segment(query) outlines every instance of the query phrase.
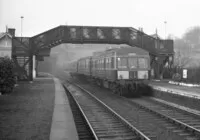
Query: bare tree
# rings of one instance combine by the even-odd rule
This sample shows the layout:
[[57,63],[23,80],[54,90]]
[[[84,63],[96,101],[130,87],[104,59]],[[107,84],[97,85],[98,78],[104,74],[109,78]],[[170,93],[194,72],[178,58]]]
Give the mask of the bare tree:
[[185,33],[182,38],[177,38],[172,35],[168,36],[171,38],[174,38],[174,49],[175,53],[174,60],[174,66],[177,67],[184,67],[189,65],[191,66],[193,64],[195,68],[198,65],[195,65],[194,61],[198,61],[196,57],[197,56],[199,56],[200,50],[200,27],[196,26],[188,29]]
[[198,26],[193,27],[189,28],[183,36],[183,39],[189,43],[195,45],[193,46],[198,46],[200,43],[200,27]]

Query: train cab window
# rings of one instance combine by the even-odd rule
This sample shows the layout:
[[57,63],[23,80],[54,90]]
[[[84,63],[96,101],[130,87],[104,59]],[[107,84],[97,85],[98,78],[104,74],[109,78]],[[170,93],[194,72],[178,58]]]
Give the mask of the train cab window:
[[131,58],[128,58],[128,64],[130,69],[134,69],[137,68],[137,58],[133,57],[129,57]]
[[127,58],[117,58],[117,64],[118,68],[125,69],[127,68]]
[[148,60],[145,58],[138,58],[138,62],[139,68],[148,68]]

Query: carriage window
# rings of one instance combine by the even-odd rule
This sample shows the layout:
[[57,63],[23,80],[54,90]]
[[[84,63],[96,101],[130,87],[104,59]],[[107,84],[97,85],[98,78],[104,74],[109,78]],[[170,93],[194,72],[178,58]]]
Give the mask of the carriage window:
[[123,69],[127,68],[127,58],[118,58],[117,60],[118,64],[118,68],[125,68]]
[[106,68],[111,68],[111,58],[106,58]]
[[86,68],[89,68],[90,60],[88,59],[86,59]]
[[86,58],[85,64],[85,68],[89,67],[88,66],[88,60]]
[[128,60],[129,68],[132,69],[137,68],[137,58],[131,57],[133,58],[128,58]]
[[146,58],[138,58],[138,62],[139,68],[148,68],[148,62]]
[[103,62],[101,58],[100,63],[100,68],[102,71],[103,66]]
[[112,68],[111,65],[111,58],[108,58],[108,68]]
[[108,67],[109,64],[108,63],[108,58],[105,58],[106,66],[107,69]]
[[99,69],[99,60],[96,60],[97,69]]

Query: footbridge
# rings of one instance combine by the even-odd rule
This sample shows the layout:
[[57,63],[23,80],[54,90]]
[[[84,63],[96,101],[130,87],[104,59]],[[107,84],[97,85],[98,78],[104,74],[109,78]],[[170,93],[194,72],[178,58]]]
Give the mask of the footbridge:
[[45,56],[49,56],[51,48],[63,43],[82,44],[86,43],[99,44],[125,44],[129,45],[133,47],[140,47],[150,52],[151,58],[151,66],[155,73],[155,77],[159,77],[163,75],[164,68],[166,64],[171,65],[173,61],[173,56],[174,52],[173,47],[173,40],[164,40],[150,36],[146,34],[142,31],[131,27],[110,27],[88,26],[59,26],[39,34],[32,37],[12,37],[12,57],[14,61],[15,65],[15,71],[19,78],[23,80],[33,80],[33,69],[37,61],[43,61]]

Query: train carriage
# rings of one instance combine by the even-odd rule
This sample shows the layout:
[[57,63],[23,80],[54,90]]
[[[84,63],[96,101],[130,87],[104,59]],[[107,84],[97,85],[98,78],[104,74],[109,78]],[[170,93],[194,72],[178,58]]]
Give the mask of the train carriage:
[[91,57],[89,56],[90,57],[85,57],[78,60],[77,65],[77,71],[78,73],[83,75],[90,76],[91,74],[91,66],[92,68],[91,61]]
[[105,67],[104,56],[102,55],[103,53],[101,52],[97,52],[99,53],[95,53],[92,57],[92,64],[93,64],[91,69],[92,71],[92,76],[95,78],[99,78],[104,79],[106,78],[105,75],[106,77],[105,72]]

